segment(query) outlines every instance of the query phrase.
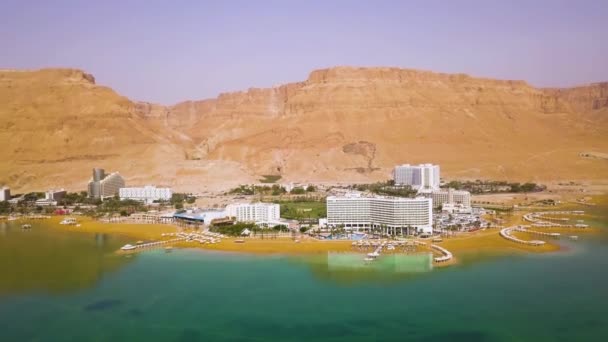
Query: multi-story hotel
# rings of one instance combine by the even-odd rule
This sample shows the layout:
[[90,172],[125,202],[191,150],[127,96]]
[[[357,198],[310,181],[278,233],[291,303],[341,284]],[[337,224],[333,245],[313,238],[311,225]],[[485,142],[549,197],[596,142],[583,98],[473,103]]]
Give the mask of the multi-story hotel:
[[415,189],[438,189],[440,184],[440,168],[438,165],[428,164],[423,164],[415,165],[406,164],[402,165],[399,165],[394,168],[394,180],[396,185],[408,185]]
[[280,218],[280,205],[272,203],[260,203],[241,203],[229,204],[226,208],[226,214],[231,217],[235,217],[238,222],[253,222],[261,224],[272,224],[277,222]]
[[96,168],[93,171],[93,175],[92,179],[88,182],[88,196],[92,198],[102,198],[112,197],[118,194],[120,188],[124,188],[125,184],[124,180],[117,171],[106,176],[104,169]]
[[444,203],[453,204],[460,204],[464,207],[471,207],[471,194],[467,191],[455,190],[451,188],[450,189],[444,190],[440,189],[436,190],[420,191],[419,194],[428,198],[432,198],[435,208],[440,208]]
[[433,201],[429,198],[406,198],[375,196],[369,196],[358,193],[350,193],[343,196],[327,196],[327,224],[331,226],[341,226],[350,230],[368,230],[374,228],[381,228],[384,233],[396,235],[406,233],[411,229],[425,233],[432,233],[432,217]]
[[140,201],[147,203],[151,203],[157,200],[170,200],[172,196],[172,190],[169,188],[158,188],[154,186],[149,185],[142,187],[137,187],[119,188],[119,195],[120,199],[128,199]]
[[8,201],[11,199],[10,190],[8,187],[2,187],[0,190],[0,201]]
[[67,193],[66,190],[62,189],[58,190],[49,190],[46,192],[45,193],[45,200],[54,201],[58,201],[62,199],[66,196]]

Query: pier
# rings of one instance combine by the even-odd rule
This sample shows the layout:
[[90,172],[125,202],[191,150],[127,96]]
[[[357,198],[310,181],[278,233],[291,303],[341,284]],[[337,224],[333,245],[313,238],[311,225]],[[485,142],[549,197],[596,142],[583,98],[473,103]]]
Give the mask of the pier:
[[[365,261],[372,261],[379,257],[381,253],[385,248],[388,251],[398,251],[396,247],[401,247],[401,252],[412,252],[416,250],[417,246],[427,246],[427,243],[415,240],[377,241],[366,241],[360,240],[352,243],[352,246],[360,250],[364,250],[370,248],[374,250],[366,255]],[[443,255],[438,257],[434,257],[433,260],[438,263],[446,262],[453,259],[453,255],[449,250],[437,245],[431,244],[430,247],[438,251]]]
[[164,237],[176,237],[169,240],[164,240],[146,243],[132,245],[128,244],[122,247],[121,250],[125,251],[129,251],[138,249],[147,248],[159,247],[163,245],[168,243],[184,241],[187,242],[198,242],[201,244],[212,244],[219,243],[224,236],[221,234],[209,232],[204,232],[200,233],[164,233],[160,235]]
[[556,211],[536,212],[530,213],[523,215],[523,219],[528,222],[531,222],[533,227],[547,227],[570,228],[587,228],[589,225],[581,224],[564,224],[551,221],[569,221],[569,218],[562,218],[547,216],[545,216],[550,214],[557,215],[583,215],[584,211],[577,210],[575,211]]
[[134,245],[128,244],[122,247],[121,250],[124,251],[130,251],[138,249],[148,248],[159,247],[165,244],[173,242],[177,242],[186,240],[186,238],[181,237],[169,240],[165,240]]
[[519,226],[514,229],[517,231],[524,232],[537,235],[547,236],[555,238],[558,238],[562,235],[559,233],[542,232],[530,230],[523,226]]
[[440,263],[448,261],[452,259],[453,257],[452,253],[450,252],[446,249],[440,246],[431,243],[430,247],[444,254],[440,257],[435,257],[434,260],[435,262]]
[[52,217],[48,215],[41,215],[33,214],[35,215],[31,215],[23,216],[24,219],[29,220],[36,220],[49,219]]
[[545,241],[537,240],[525,241],[527,240],[522,240],[518,238],[511,235],[512,231],[517,229],[519,227],[509,227],[501,229],[499,234],[504,238],[511,241],[522,244],[534,246],[541,246],[545,244]]
[[407,252],[414,251],[416,246],[414,241],[403,241],[371,240],[372,241],[362,240],[352,242],[352,246],[360,250],[364,250],[368,248],[373,248],[373,251],[367,254],[364,260],[367,261],[373,261],[379,256],[383,249],[385,249],[388,251],[396,251],[397,247],[401,247],[403,252]]

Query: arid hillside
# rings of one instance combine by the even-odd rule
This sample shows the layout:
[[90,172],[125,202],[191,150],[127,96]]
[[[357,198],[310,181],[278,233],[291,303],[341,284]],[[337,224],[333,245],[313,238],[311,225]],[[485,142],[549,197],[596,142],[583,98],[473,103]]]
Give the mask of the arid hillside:
[[[78,70],[66,69],[50,69],[37,71],[0,71],[0,166],[0,184],[7,184],[15,191],[42,190],[52,187],[63,187],[74,190],[85,189],[93,166],[104,167],[109,171],[119,170],[131,184],[142,184],[151,183],[180,186],[187,188],[203,183],[206,175],[212,173],[207,169],[225,165],[239,171],[231,162],[218,162],[201,165],[191,165],[185,161],[185,152],[192,143],[189,138],[165,126],[163,121],[150,116],[157,113],[150,108],[144,108],[117,94],[111,89],[95,85],[94,77]],[[236,171],[235,177],[248,177]],[[149,116],[144,118],[142,111]]]
[[168,107],[146,103],[134,103],[107,88],[95,85],[92,76],[76,70],[0,71],[0,181],[16,189],[29,189],[59,186],[75,189],[84,188],[91,168],[97,166],[120,171],[133,186],[148,183],[172,185],[181,190],[224,189],[237,183],[255,181],[262,174],[280,174],[286,181],[361,181],[387,178],[392,167],[399,163],[433,162],[441,165],[444,178],[481,178],[548,181],[555,180],[608,179],[608,160],[588,156],[608,153],[608,82],[567,89],[537,89],[522,81],[505,81],[393,68],[364,68],[338,67],[312,72],[306,81],[270,88],[223,94],[214,99],[184,102]]

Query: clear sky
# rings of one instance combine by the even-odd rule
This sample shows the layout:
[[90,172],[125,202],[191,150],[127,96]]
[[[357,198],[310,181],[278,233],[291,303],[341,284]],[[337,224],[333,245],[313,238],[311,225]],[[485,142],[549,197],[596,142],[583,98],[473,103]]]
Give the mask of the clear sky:
[[182,100],[215,97],[217,93],[305,80],[311,70],[340,65],[363,66],[394,66],[506,79],[523,79],[536,86],[567,86],[608,80],[608,0],[586,1],[550,1],[546,0],[484,1],[381,1],[330,0],[318,1],[201,1],[107,0],[99,1],[73,0],[1,0],[0,5],[0,68],[77,67],[93,74],[99,84],[107,85],[132,99],[171,104]]

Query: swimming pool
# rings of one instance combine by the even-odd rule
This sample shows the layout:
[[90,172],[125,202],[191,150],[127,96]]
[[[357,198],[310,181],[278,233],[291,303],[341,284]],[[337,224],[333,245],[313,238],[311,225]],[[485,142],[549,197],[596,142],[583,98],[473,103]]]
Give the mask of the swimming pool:
[[324,237],[321,239],[328,240],[353,240],[355,240],[353,241],[365,239],[364,238],[368,235],[364,233],[354,233],[350,234],[336,234]]

